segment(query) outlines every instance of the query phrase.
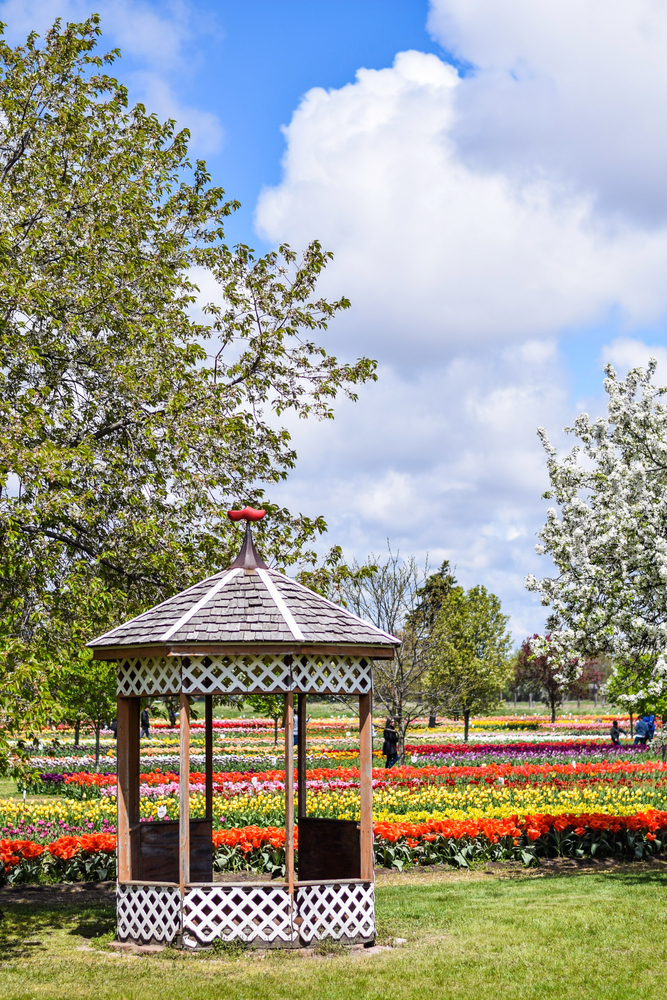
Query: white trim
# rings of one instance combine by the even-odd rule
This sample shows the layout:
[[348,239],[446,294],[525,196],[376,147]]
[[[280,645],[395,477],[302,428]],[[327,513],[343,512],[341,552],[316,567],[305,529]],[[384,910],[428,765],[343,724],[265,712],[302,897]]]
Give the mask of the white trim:
[[207,593],[174,624],[164,634],[159,641],[163,642],[168,640],[184,625],[211,599],[240,571],[238,567],[226,573]]
[[[351,612],[346,608],[328,599],[322,595],[311,590],[293,578],[284,576],[284,578],[294,585],[311,595],[315,595],[318,599],[324,602],[337,611],[352,618],[386,638],[390,639],[395,645],[400,645],[401,640],[389,633],[383,631],[370,622]],[[364,644],[360,642],[359,645]]]
[[259,568],[256,571],[262,580],[278,609],[283,617],[295,640],[303,642],[305,638],[300,628],[272,580],[270,578],[266,570]]

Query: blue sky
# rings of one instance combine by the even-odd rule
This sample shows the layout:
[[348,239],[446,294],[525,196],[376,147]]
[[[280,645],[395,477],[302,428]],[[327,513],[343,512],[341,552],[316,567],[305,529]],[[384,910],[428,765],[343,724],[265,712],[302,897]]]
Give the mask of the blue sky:
[[543,626],[543,610],[523,586],[524,575],[550,573],[549,562],[532,551],[546,512],[544,460],[535,431],[543,425],[560,448],[570,446],[562,430],[580,411],[603,412],[602,365],[608,360],[622,370],[658,355],[658,376],[667,370],[665,319],[667,312],[667,132],[664,121],[667,102],[667,9],[646,0],[392,0],[180,0],[158,3],[145,0],[3,0],[0,13],[12,44],[60,17],[79,20],[95,10],[103,17],[104,45],[124,51],[115,72],[150,109],[191,129],[193,154],[207,159],[214,180],[243,205],[228,227],[228,237],[263,250],[284,239],[298,249],[317,237],[336,257],[321,285],[326,295],[348,294],[354,307],[328,332],[325,343],[341,357],[372,356],[379,361],[379,382],[363,390],[358,404],[340,403],[335,422],[292,426],[300,465],[276,496],[295,510],[325,515],[331,529],[321,548],[337,542],[360,559],[390,544],[435,564],[448,557],[465,586],[482,583],[501,596],[517,641]]

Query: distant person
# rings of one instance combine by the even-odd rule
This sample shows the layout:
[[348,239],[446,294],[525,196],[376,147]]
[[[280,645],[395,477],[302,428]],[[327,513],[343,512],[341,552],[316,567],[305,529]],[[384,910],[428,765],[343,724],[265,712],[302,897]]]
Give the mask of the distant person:
[[613,745],[617,746],[621,746],[620,739],[620,734],[626,735],[626,731],[622,729],[619,725],[618,720],[614,720],[610,729],[610,735]]
[[110,724],[110,728],[113,734],[114,739],[117,739],[117,720],[113,719]]
[[647,739],[649,742],[654,738],[655,732],[655,714],[646,714],[643,718],[646,723],[648,728]]
[[170,727],[173,728],[175,727],[177,715],[176,711],[172,705],[168,705],[168,715],[170,723]]
[[638,721],[635,727],[635,733],[634,744],[635,746],[642,745],[646,745],[647,739],[650,731],[649,726],[645,719],[641,717]]
[[385,769],[392,768],[398,759],[397,745],[398,743],[398,735],[395,728],[395,720],[389,716],[386,721],[383,736],[383,741],[382,754],[386,756],[386,760]]
[[141,713],[140,722],[141,720],[141,729],[140,738],[143,737],[149,738],[149,716],[148,709],[145,707]]

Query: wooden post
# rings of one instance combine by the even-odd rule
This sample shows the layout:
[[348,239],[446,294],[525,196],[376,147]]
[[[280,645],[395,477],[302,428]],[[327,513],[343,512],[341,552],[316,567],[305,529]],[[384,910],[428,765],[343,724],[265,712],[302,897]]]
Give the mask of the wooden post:
[[372,801],[373,790],[372,785],[372,694],[359,695],[360,758],[360,832],[361,878],[368,881],[374,881],[374,859],[373,836]]
[[206,809],[206,818],[212,821],[213,787],[213,703],[213,699],[212,695],[205,695],[205,787]]
[[297,702],[298,726],[297,751],[298,795],[297,806],[297,818],[305,818],[307,814],[306,760],[306,724],[307,694],[299,694]]
[[180,762],[179,785],[179,883],[182,894],[190,879],[190,794],[189,783],[190,771],[190,709],[187,695],[180,693]]
[[122,883],[133,879],[131,828],[139,823],[140,747],[139,732],[140,718],[140,699],[136,697],[118,697],[117,702],[117,834],[118,881]]
[[291,692],[285,695],[285,853],[286,879],[290,895],[294,894],[294,789],[293,718],[293,695]]

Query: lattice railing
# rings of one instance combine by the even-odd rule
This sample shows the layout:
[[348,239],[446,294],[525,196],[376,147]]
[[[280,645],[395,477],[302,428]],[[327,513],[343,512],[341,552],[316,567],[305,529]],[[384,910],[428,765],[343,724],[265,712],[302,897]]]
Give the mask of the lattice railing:
[[327,939],[345,942],[370,942],[375,937],[374,888],[372,883],[340,882],[296,886],[293,904],[286,885],[242,885],[214,884],[187,886],[182,903],[178,887],[151,885],[119,885],[117,891],[118,938],[139,943],[171,943],[182,932],[184,945],[194,948],[210,946],[216,940],[235,941],[266,947],[293,947]]
[[120,941],[130,940],[141,944],[159,943],[166,944],[174,941],[181,931],[181,899],[178,887],[147,885],[119,885],[116,892],[117,906],[117,935]]
[[295,897],[300,939],[305,944],[325,939],[332,939],[345,942],[370,941],[375,937],[374,888],[373,883],[342,883],[297,886]]
[[183,906],[183,927],[184,943],[191,946],[212,944],[217,938],[227,941],[238,940],[246,943],[279,946],[290,946],[296,941],[292,910],[293,905],[286,886],[231,886],[230,885],[193,886],[186,890]]
[[126,659],[118,662],[117,671],[117,695],[158,695],[179,693],[181,689],[181,657],[153,657]]
[[185,656],[135,658],[118,661],[118,695],[154,695],[179,693],[198,694],[283,693],[296,690],[304,693],[363,694],[372,690],[372,660],[365,657],[325,654],[291,655],[281,654]]

